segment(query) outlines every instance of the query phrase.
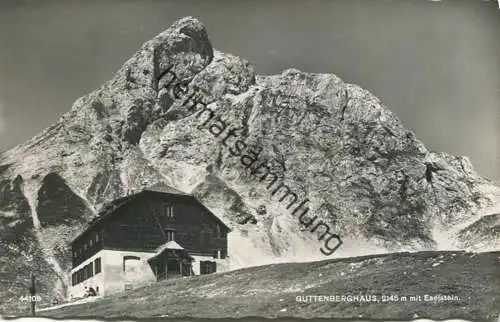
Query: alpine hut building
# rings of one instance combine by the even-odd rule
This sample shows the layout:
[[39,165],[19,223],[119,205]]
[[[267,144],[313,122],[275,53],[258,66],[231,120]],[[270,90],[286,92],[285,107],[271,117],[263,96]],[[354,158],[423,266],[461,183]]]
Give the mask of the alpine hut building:
[[82,297],[86,288],[93,288],[98,294],[104,296],[165,279],[210,273],[228,270],[228,239],[229,227],[224,223],[193,196],[184,193],[163,184],[158,184],[134,194],[116,200],[110,204],[90,223],[88,227],[71,242],[72,258],[71,283],[69,294],[70,298]]

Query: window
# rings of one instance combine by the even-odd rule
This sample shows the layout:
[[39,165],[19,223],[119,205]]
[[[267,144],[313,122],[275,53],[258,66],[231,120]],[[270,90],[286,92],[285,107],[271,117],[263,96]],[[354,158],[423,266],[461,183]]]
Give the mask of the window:
[[123,272],[130,273],[136,272],[141,263],[140,262],[140,257],[129,255],[123,257]]
[[90,239],[89,243],[90,245],[91,248],[93,244],[93,239]]
[[174,230],[170,229],[168,230],[166,230],[166,235],[167,241],[174,241]]
[[84,246],[84,251],[88,250],[87,249],[87,243],[85,243]]
[[77,274],[76,272],[72,274],[72,284],[73,286],[77,284]]
[[[203,246],[205,249],[205,245],[210,245],[211,243],[212,236],[212,232],[210,231],[205,231],[205,230],[200,233],[200,245],[204,245]],[[207,252],[210,252],[210,250],[207,250]]]
[[77,251],[73,252],[73,257],[76,258],[77,256],[77,252],[75,252]]
[[95,269],[95,273],[96,275],[101,272],[101,259],[100,257],[96,259],[94,263]]
[[166,215],[168,218],[172,218],[174,217],[173,206],[171,205],[166,205],[165,210]]
[[99,233],[97,233],[95,237],[95,243],[98,243],[99,239]]
[[217,238],[220,238],[221,236],[221,228],[219,224],[216,224],[215,229],[215,234]]
[[210,274],[216,272],[216,262],[208,261],[200,261],[200,274]]
[[91,263],[87,265],[88,267],[88,276],[91,277],[94,275],[94,268],[93,263]]

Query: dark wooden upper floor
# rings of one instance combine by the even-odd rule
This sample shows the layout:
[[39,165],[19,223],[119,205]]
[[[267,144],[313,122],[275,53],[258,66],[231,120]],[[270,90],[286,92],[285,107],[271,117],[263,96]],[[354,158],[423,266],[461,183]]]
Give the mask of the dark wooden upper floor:
[[174,240],[193,255],[206,255],[210,256],[219,254],[224,258],[227,253],[227,235],[230,230],[227,226],[196,199],[189,195],[145,190],[137,194],[117,200],[101,213],[97,220],[91,222],[88,228],[71,242],[73,267],[78,265],[102,249],[108,249],[132,251],[153,252],[157,247],[170,240]]

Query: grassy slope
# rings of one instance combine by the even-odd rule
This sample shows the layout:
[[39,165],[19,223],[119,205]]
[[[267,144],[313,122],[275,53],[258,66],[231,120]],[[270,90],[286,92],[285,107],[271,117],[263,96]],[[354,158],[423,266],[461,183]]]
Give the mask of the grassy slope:
[[[113,317],[123,316],[138,317],[167,316],[223,317],[263,316],[268,317],[288,316],[303,317],[334,317],[338,318],[359,317],[409,319],[416,313],[420,317],[439,319],[449,318],[490,319],[500,316],[500,252],[482,253],[478,254],[461,252],[423,252],[414,254],[402,253],[304,263],[279,264],[249,268],[236,271],[161,282],[151,287],[138,289],[126,294],[107,298],[97,302],[62,308],[54,311],[39,312],[43,315],[55,317],[79,317],[90,316]],[[355,303],[329,303],[325,302],[299,303],[294,299],[298,295],[344,295],[356,293],[398,295],[450,294],[460,296],[460,301],[437,302]],[[279,311],[286,308],[285,312]]]

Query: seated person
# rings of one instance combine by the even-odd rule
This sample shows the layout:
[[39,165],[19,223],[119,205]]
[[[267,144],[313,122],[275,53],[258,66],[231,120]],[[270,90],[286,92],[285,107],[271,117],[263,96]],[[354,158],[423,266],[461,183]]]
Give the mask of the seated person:
[[90,294],[87,296],[97,296],[97,293],[94,288],[90,287],[88,290],[88,294]]

